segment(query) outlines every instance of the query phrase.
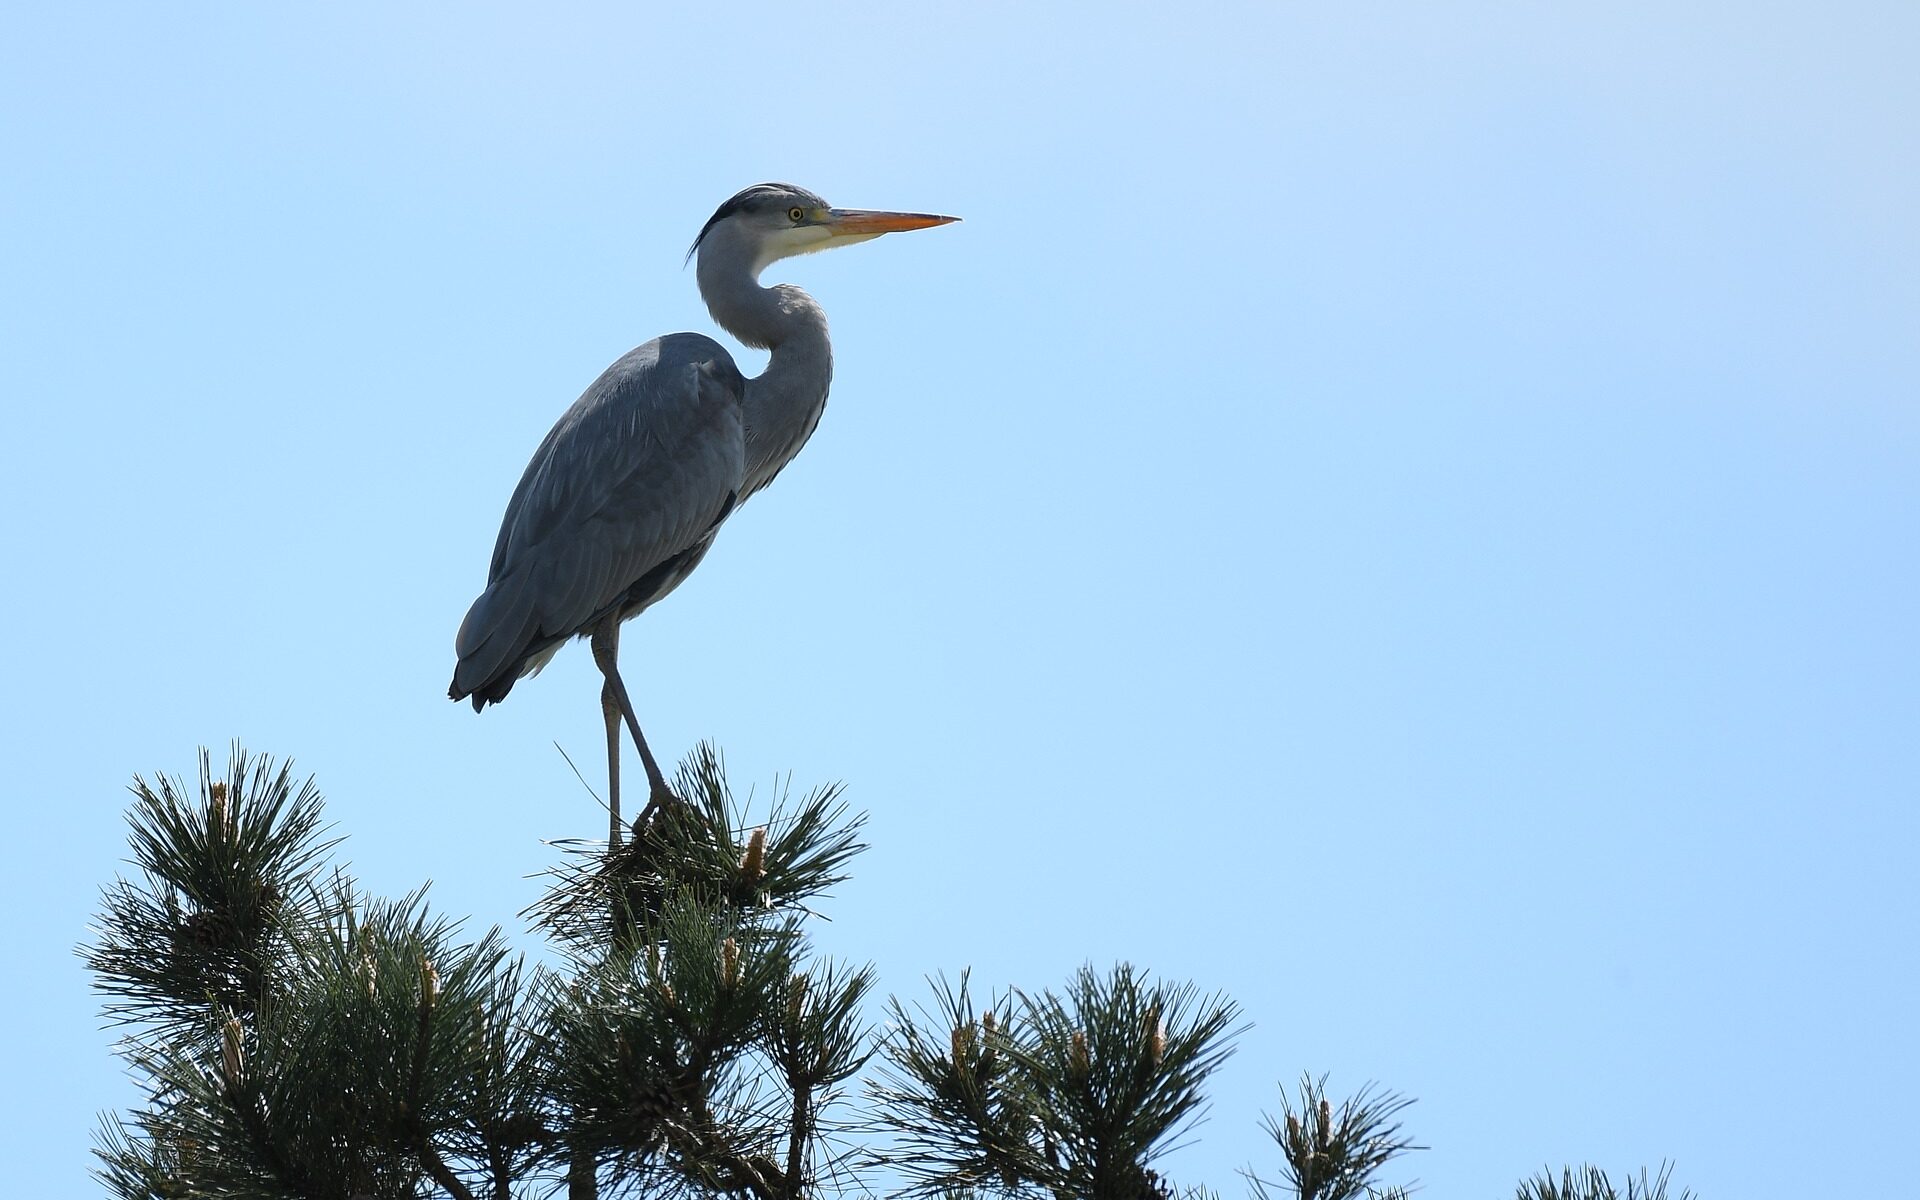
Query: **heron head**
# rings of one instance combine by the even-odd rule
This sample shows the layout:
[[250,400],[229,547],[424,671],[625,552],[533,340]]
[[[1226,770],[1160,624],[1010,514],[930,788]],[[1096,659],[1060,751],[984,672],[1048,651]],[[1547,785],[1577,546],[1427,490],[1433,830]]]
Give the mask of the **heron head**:
[[927,228],[956,221],[955,217],[913,213],[833,208],[819,195],[789,183],[761,183],[741,191],[721,205],[710,218],[687,253],[690,261],[706,244],[723,244],[749,255],[754,276],[779,259],[869,240],[885,233]]

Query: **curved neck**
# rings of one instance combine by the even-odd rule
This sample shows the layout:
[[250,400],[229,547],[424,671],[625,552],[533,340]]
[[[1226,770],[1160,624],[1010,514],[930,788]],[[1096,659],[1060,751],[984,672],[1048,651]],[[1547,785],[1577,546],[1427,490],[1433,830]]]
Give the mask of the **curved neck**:
[[697,268],[699,289],[716,323],[746,345],[772,352],[765,372],[748,380],[742,410],[747,440],[747,469],[741,499],[764,487],[799,451],[816,428],[826,402],[833,368],[825,313],[805,291],[788,284],[763,289],[756,280],[768,263],[756,260],[755,247],[718,229],[701,243]]

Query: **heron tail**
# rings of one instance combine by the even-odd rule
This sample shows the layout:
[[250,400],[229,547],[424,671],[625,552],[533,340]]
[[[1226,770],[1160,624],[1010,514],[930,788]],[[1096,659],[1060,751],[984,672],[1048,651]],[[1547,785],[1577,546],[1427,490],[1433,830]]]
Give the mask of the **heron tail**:
[[518,678],[538,629],[530,589],[521,586],[517,574],[494,580],[474,602],[456,635],[455,648],[458,660],[448,694],[453,701],[470,697],[476,712],[506,696]]

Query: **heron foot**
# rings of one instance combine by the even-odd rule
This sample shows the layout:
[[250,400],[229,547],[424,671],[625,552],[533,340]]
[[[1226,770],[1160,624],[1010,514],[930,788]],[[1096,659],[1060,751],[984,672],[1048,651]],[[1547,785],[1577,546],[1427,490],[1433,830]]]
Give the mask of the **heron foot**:
[[651,791],[648,803],[631,824],[632,835],[638,840],[655,823],[667,819],[670,815],[677,816],[689,813],[692,806],[669,788],[662,786]]

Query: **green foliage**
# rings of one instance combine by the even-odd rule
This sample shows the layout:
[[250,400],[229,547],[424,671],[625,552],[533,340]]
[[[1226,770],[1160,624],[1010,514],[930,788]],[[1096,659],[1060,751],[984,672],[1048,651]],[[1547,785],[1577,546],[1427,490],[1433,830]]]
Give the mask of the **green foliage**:
[[[745,1181],[757,1177],[766,1187],[785,1176],[783,1130],[799,1094],[812,1095],[822,1081],[804,1077],[795,1086],[769,1087],[771,1051],[784,1040],[808,1040],[781,1020],[799,966],[791,923],[765,930],[733,913],[722,918],[681,897],[641,928],[645,950],[625,950],[581,971],[549,1016],[547,1037],[553,1050],[550,1088],[570,1117],[568,1143],[609,1168],[614,1182],[637,1178],[657,1190],[677,1177],[717,1190],[756,1190]],[[832,1029],[835,1040],[859,1040],[857,1030]]]
[[683,801],[616,848],[573,842],[548,894],[531,912],[536,922],[577,964],[571,985],[548,1006],[549,1092],[570,1118],[559,1139],[569,1162],[593,1162],[610,1187],[639,1187],[649,1194],[804,1195],[818,1178],[844,1173],[848,1153],[835,1147],[837,1086],[861,1067],[868,1055],[861,1003],[873,984],[872,970],[811,960],[803,930],[810,903],[846,878],[845,865],[863,847],[856,838],[864,816],[849,815],[835,788],[818,789],[794,804],[783,789],[760,824],[749,827],[749,807],[731,794],[718,753],[703,745],[682,766],[675,782]]
[[210,1006],[248,1014],[262,995],[267,978],[289,951],[289,938],[319,919],[322,906],[314,896],[318,863],[333,843],[322,839],[320,796],[310,780],[295,790],[290,766],[234,748],[225,776],[214,777],[210,755],[202,749],[197,793],[193,799],[179,779],[161,775],[152,782],[135,777],[130,841],[141,881],[118,880],[104,892],[101,925],[108,935],[84,955],[99,989],[110,997],[104,1012],[116,1024],[142,1024],[158,1035],[187,1038],[203,1026]]
[[871,1052],[860,1011],[874,981],[870,970],[811,958],[803,932],[807,902],[844,879],[859,824],[826,788],[790,805],[783,793],[762,828],[747,830],[715,753],[703,746],[679,775],[688,804],[618,848],[577,846],[535,915],[567,955],[567,971],[527,970],[495,930],[466,941],[417,894],[393,903],[365,896],[324,863],[317,790],[236,749],[228,780],[214,780],[204,761],[197,797],[172,780],[136,783],[132,841],[143,878],[107,889],[97,943],[83,950],[116,1021],[130,1028],[119,1049],[147,1085],[148,1105],[102,1130],[98,1177],[118,1197],[506,1197],[564,1179],[578,1196],[606,1187],[654,1194],[800,1196],[841,1170],[848,1150],[834,1144],[837,1091]]
[[[1282,1150],[1286,1177],[1284,1185],[1300,1200],[1350,1200],[1356,1196],[1374,1200],[1405,1200],[1409,1187],[1378,1187],[1373,1178],[1388,1162],[1416,1146],[1401,1134],[1397,1115],[1413,1101],[1388,1093],[1377,1092],[1371,1083],[1336,1106],[1325,1092],[1325,1077],[1303,1076],[1298,1086],[1298,1108],[1283,1090],[1281,1118],[1267,1117],[1264,1127]],[[1256,1196],[1266,1200],[1273,1184],[1250,1173],[1248,1177]]]
[[[1650,1178],[1646,1170],[1642,1167],[1637,1180],[1631,1175],[1617,1188],[1602,1169],[1590,1165],[1563,1168],[1560,1179],[1556,1181],[1550,1172],[1544,1171],[1538,1176],[1523,1182],[1518,1188],[1517,1200],[1667,1200],[1671,1164],[1663,1164],[1658,1174]],[[1692,1192],[1683,1189],[1676,1200],[1691,1200]]]
[[[729,789],[719,754],[703,745],[679,769],[682,802],[617,844],[567,842],[547,893],[527,914],[560,952],[559,969],[528,968],[495,929],[474,937],[431,911],[422,892],[392,902],[364,894],[329,861],[319,793],[285,767],[236,749],[220,778],[203,751],[196,791],[169,777],[135,779],[131,843],[138,876],[106,887],[94,942],[82,950],[146,1101],[102,1124],[96,1178],[121,1200],[382,1200],[632,1196],[794,1199],[899,1186],[912,1196],[1104,1200],[1206,1200],[1212,1193],[1168,1181],[1156,1166],[1205,1111],[1204,1082],[1232,1051],[1238,1013],[1231,1001],[1120,966],[1081,969],[1059,993],[1008,991],[977,1009],[964,973],[911,1011],[894,999],[892,1032],[876,1040],[863,1016],[875,985],[873,969],[814,957],[806,935],[816,902],[846,879],[863,821],[828,787],[795,799],[782,787],[758,822]],[[1279,1184],[1247,1175],[1256,1198],[1280,1187],[1305,1200],[1405,1197],[1373,1180],[1409,1144],[1396,1119],[1409,1101],[1368,1088],[1336,1104],[1310,1076],[1267,1124],[1285,1162]],[[1616,1189],[1596,1169],[1523,1182],[1519,1200],[1666,1200],[1667,1170]],[[859,1109],[845,1093],[875,1053],[885,1058]]]
[[809,904],[846,880],[848,862],[867,847],[857,839],[865,814],[849,814],[837,785],[814,789],[796,804],[783,787],[759,826],[749,829],[750,805],[733,797],[718,750],[703,742],[679,768],[675,783],[683,805],[665,810],[646,828],[610,851],[605,842],[570,839],[555,842],[569,857],[549,873],[555,882],[529,913],[538,929],[575,957],[597,959],[615,941],[631,945],[634,933],[676,895],[690,895],[716,911],[805,913]]
[[419,1195],[426,1179],[450,1174],[449,1157],[475,1176],[491,1166],[510,1179],[535,1157],[539,1122],[530,1046],[515,1031],[519,971],[493,933],[470,945],[454,944],[452,925],[430,918],[417,895],[398,903],[364,900],[342,890],[326,924],[309,932],[275,986],[246,1022],[236,1013],[210,1012],[207,1036],[186,1045],[144,1044],[130,1057],[152,1083],[157,1102],[140,1123],[148,1148],[177,1157],[196,1188],[216,1195],[333,1197]]
[[971,1190],[1013,1195],[1120,1198],[1173,1196],[1175,1188],[1150,1168],[1205,1105],[1200,1084],[1231,1052],[1235,1006],[1220,996],[1202,997],[1192,986],[1154,985],[1123,963],[1105,976],[1083,967],[1061,995],[1015,993],[977,1017],[965,975],[957,987],[936,981],[934,1007],[912,1014],[896,1001],[887,1077],[874,1088],[882,1122],[898,1133],[898,1143],[883,1159],[909,1177],[914,1195],[937,1196]]

